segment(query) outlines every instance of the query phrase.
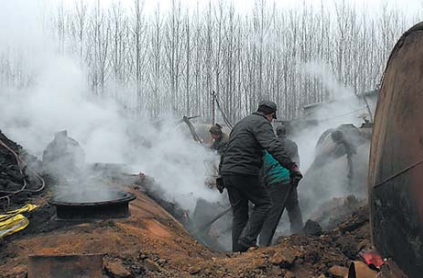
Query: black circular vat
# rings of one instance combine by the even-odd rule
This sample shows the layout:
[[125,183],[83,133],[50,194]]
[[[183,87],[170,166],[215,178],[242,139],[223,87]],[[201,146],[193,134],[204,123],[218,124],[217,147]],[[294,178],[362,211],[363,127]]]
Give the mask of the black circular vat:
[[[72,195],[63,195],[59,197],[55,197],[48,202],[56,207],[56,211],[57,219],[62,220],[94,220],[116,218],[126,218],[130,216],[129,207],[129,203],[137,197],[131,193],[126,192],[114,191],[115,192],[110,192],[106,195],[100,196],[97,199],[92,193],[87,193],[81,192],[78,196]],[[89,196],[93,196],[95,197],[87,197]]]

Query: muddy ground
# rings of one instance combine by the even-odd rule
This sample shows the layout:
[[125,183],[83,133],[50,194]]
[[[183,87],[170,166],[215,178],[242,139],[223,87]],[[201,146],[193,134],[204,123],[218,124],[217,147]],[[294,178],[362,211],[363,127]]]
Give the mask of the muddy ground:
[[[275,277],[331,277],[328,270],[333,266],[348,266],[357,256],[360,249],[370,245],[368,210],[365,206],[357,211],[347,220],[334,229],[319,236],[296,235],[278,238],[278,245],[267,248],[261,248],[242,254],[235,254],[211,251],[195,240],[177,220],[154,201],[148,197],[137,187],[132,187],[131,190],[138,198],[130,204],[131,217],[127,219],[94,221],[85,223],[56,221],[54,215],[54,209],[46,201],[46,197],[36,197],[33,201],[42,207],[28,216],[32,224],[25,230],[5,239],[0,250],[0,266],[3,271],[0,277],[27,277],[28,255],[104,254],[105,267],[104,272],[105,277]],[[124,269],[127,276],[117,276],[116,264]]]

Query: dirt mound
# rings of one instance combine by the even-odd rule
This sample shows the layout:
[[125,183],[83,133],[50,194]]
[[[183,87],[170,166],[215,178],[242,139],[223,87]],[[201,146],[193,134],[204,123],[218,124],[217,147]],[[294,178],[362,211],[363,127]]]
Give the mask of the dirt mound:
[[130,204],[131,217],[127,219],[95,221],[86,223],[62,222],[49,218],[49,209],[41,210],[40,214],[44,215],[46,222],[41,224],[32,221],[27,229],[33,229],[31,233],[27,231],[27,235],[21,236],[16,235],[8,238],[0,252],[0,268],[6,270],[1,277],[26,277],[27,271],[27,259],[30,254],[47,255],[70,254],[81,254],[98,253],[107,255],[105,260],[118,260],[122,262],[123,266],[131,272],[132,277],[145,277],[141,273],[148,273],[148,277],[186,277],[189,273],[188,268],[204,261],[211,261],[213,257],[221,257],[223,254],[215,254],[194,240],[190,236],[179,222],[156,203],[138,190],[133,192],[138,198]]
[[105,277],[116,277],[116,272],[125,272],[131,277],[276,277],[278,276],[304,278],[329,276],[328,271],[333,266],[348,266],[357,256],[360,249],[369,245],[370,237],[367,207],[363,207],[347,221],[342,223],[335,229],[318,236],[295,235],[280,238],[277,245],[267,248],[262,248],[242,254],[232,254],[212,251],[192,238],[182,225],[178,221],[155,202],[138,189],[131,189],[138,198],[130,204],[131,217],[127,219],[97,221],[86,223],[57,222],[52,215],[53,211],[43,198],[38,198],[41,209],[30,217],[31,224],[24,233],[10,237],[0,251],[0,267],[5,270],[2,277],[26,277],[27,273],[28,255],[33,254],[43,255],[88,254],[98,253],[105,254],[104,260],[105,264],[104,271]]
[[[24,177],[20,172],[17,160],[14,154],[3,145],[0,142],[0,182],[1,190],[6,191],[16,191],[21,189],[23,183]],[[22,149],[22,148],[14,142],[10,140],[0,131],[0,140],[10,149],[18,155]]]
[[27,170],[26,165],[28,163],[34,164],[36,162],[36,158],[26,153],[21,146],[6,137],[0,130],[0,209],[7,208],[14,208],[23,204],[33,195],[39,192],[39,190],[42,186],[42,183],[35,173]]
[[324,229],[324,230],[329,231],[334,229],[343,222],[351,217],[353,213],[359,210],[359,209],[367,204],[366,200],[359,199],[353,195],[351,195],[344,197],[334,198],[322,204],[319,208],[311,217],[311,219],[319,223]]

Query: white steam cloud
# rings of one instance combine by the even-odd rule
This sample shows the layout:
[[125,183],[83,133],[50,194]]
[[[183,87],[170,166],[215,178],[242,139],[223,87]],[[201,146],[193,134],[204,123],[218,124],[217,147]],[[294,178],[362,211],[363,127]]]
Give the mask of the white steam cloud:
[[366,180],[369,148],[369,144],[365,144],[357,148],[357,154],[353,156],[354,176],[356,185],[353,187],[348,187],[348,166],[346,156],[330,162],[317,170],[307,172],[315,157],[315,152],[317,141],[324,132],[330,129],[334,129],[343,124],[354,124],[357,128],[363,123],[363,119],[357,116],[368,112],[365,105],[354,93],[353,89],[339,82],[328,65],[323,62],[318,61],[304,64],[304,72],[308,78],[317,78],[330,95],[330,101],[312,108],[312,114],[308,119],[318,121],[317,125],[306,129],[306,130],[294,136],[293,140],[298,144],[301,161],[301,169],[306,175],[299,187],[299,199],[300,203],[304,208],[303,215],[305,220],[313,216],[325,202],[338,197],[345,197],[351,194],[363,199],[366,194]]
[[345,85],[338,81],[334,75],[329,65],[322,61],[315,61],[309,62],[304,64],[304,69],[307,76],[311,77],[316,78],[321,82],[324,87],[330,94],[330,99],[339,99],[354,96],[354,91],[352,88]]
[[0,83],[0,128],[12,139],[23,145],[27,150],[39,157],[46,146],[52,139],[55,132],[66,129],[70,137],[77,140],[85,150],[87,162],[126,163],[137,165],[136,171],[144,173],[154,178],[165,193],[164,198],[178,204],[185,209],[192,210],[198,197],[213,201],[219,198],[220,194],[205,187],[207,171],[206,163],[213,155],[186,135],[181,128],[176,128],[176,118],[171,115],[163,115],[158,119],[141,118],[129,119],[114,100],[104,97],[94,97],[86,79],[87,71],[79,65],[73,57],[67,57],[57,53],[55,41],[44,33],[36,16],[37,6],[29,1],[0,1],[0,36],[1,40],[0,54],[10,51],[16,52],[20,62],[28,72],[34,73],[34,82],[30,87],[21,89]]
[[315,78],[319,80],[323,86],[329,93],[331,99],[314,110],[311,119],[318,120],[318,125],[310,128],[300,134],[296,134],[295,140],[299,146],[301,161],[301,168],[303,172],[307,171],[314,159],[316,143],[323,132],[331,128],[337,128],[339,125],[349,123],[359,127],[363,121],[357,115],[366,112],[366,108],[355,95],[353,89],[339,82],[328,65],[321,61],[315,61],[304,64],[304,71],[306,76],[310,78]]

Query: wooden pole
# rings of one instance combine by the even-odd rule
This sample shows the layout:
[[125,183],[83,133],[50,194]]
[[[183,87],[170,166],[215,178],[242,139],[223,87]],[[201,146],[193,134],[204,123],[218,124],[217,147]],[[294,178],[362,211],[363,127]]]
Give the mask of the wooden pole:
[[216,124],[215,123],[215,102],[216,94],[214,90],[212,93],[212,125]]

